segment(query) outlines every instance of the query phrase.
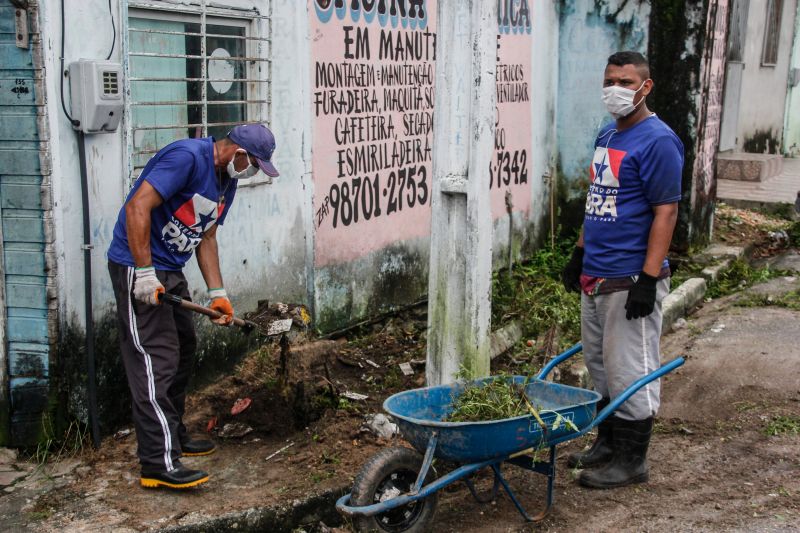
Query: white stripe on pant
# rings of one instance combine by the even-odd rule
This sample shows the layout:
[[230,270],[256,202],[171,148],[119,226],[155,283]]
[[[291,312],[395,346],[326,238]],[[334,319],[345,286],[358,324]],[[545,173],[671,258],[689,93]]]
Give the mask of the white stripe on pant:
[[[657,295],[653,313],[644,318],[627,320],[625,306],[628,290],[593,296],[581,294],[581,331],[584,358],[596,390],[605,397],[613,399],[624,391],[632,383],[660,366],[660,338],[662,326],[661,302],[669,292],[670,280],[666,278],[657,282]],[[642,420],[656,415],[660,402],[660,381],[656,380],[641,389],[627,400],[615,413],[617,417],[629,420]]]
[[[175,469],[171,458],[172,448],[172,438],[167,420],[155,397],[155,384],[152,366],[152,361],[150,355],[145,351],[140,342],[136,320],[131,298],[128,299],[128,310],[129,324],[133,342],[137,350],[142,354],[147,376],[149,399],[152,406],[161,425],[164,436],[164,443],[165,447],[164,458],[164,462],[167,472]],[[132,293],[135,273],[133,267],[128,267],[128,284],[129,294]]]

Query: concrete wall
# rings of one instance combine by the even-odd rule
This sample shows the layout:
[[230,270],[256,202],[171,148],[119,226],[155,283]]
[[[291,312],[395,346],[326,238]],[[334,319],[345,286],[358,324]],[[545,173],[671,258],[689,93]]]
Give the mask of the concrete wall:
[[[315,238],[314,304],[319,327],[328,331],[426,298],[430,239],[430,195],[432,178],[430,153],[409,165],[386,164],[368,173],[338,168],[339,150],[356,148],[370,141],[348,140],[336,142],[336,122],[348,113],[340,110],[327,111],[317,105],[318,98],[330,90],[338,96],[352,91],[317,79],[317,69],[336,63],[379,69],[404,62],[417,68],[433,68],[435,62],[429,45],[435,42],[437,3],[432,0],[425,1],[426,17],[424,24],[413,17],[384,18],[369,11],[309,0],[313,101],[313,155]],[[555,112],[555,84],[557,20],[553,4],[526,1],[502,3],[498,45],[499,62],[522,74],[516,85],[524,85],[524,101],[498,104],[498,128],[506,131],[505,143],[497,141],[496,152],[509,154],[512,179],[490,189],[494,220],[494,257],[497,268],[506,264],[509,247],[517,259],[523,250],[530,252],[545,228],[543,208],[547,205],[545,176],[550,174],[555,144],[552,118]],[[432,128],[409,133],[403,131],[403,120],[416,114],[427,116],[433,111],[429,102],[409,113],[390,108],[383,99],[388,83],[378,77],[365,85],[370,94],[377,89],[378,103],[359,115],[369,119],[392,118],[395,130],[371,144],[391,151],[398,141],[419,142],[426,153],[432,142]],[[389,213],[388,203],[395,195],[385,189],[401,166],[414,167],[419,183],[419,172],[426,172],[427,198],[410,205]],[[373,184],[380,179],[380,217],[360,215],[359,221],[352,220],[348,206],[344,220],[340,201],[347,185],[348,199],[353,194],[356,179],[368,178]],[[424,50],[422,56],[404,60],[381,51],[380,42],[387,36],[405,43],[408,36],[422,41]],[[513,197],[513,236],[509,242],[509,222],[504,199],[507,190]],[[421,83],[423,96],[433,95],[433,79]],[[505,21],[505,5],[512,5],[509,18],[522,21],[516,26]],[[494,159],[492,175],[497,176],[498,160]]]
[[[313,144],[311,47],[308,6],[289,0],[272,0],[273,49],[280,50],[272,64],[271,125],[278,142],[274,160],[283,175],[272,184],[241,188],[225,225],[219,231],[221,264],[225,282],[237,311],[252,310],[259,299],[303,302],[315,306],[316,315],[326,329],[341,327],[380,312],[424,298],[426,289],[428,227],[408,237],[381,230],[381,243],[338,261],[314,261],[343,242],[325,242],[326,249],[321,251],[314,220]],[[60,35],[60,3],[48,2],[43,8],[44,33],[47,40],[46,60],[49,115],[53,132],[55,227],[58,252],[59,287],[63,288],[59,303],[62,320],[82,327],[83,294],[82,275],[80,186],[76,137],[60,108],[58,66]],[[517,257],[522,249],[530,250],[545,227],[540,220],[547,202],[544,179],[554,159],[553,116],[555,112],[555,40],[558,34],[554,7],[535,1],[530,5],[533,30],[530,36],[530,133],[522,132],[528,147],[528,186],[514,203],[518,206],[514,214],[514,249]],[[123,124],[116,133],[87,136],[87,166],[92,188],[90,196],[93,243],[94,301],[98,319],[112,310],[113,295],[107,277],[105,256],[117,215],[131,182],[126,131]],[[111,45],[111,29],[106,0],[88,0],[75,5],[66,13],[66,63],[82,58],[104,59]],[[113,4],[118,37],[112,59],[123,62],[124,20],[127,2]],[[501,208],[496,222],[498,266],[504,263],[508,240],[508,220]],[[204,298],[205,288],[194,261],[185,270],[198,299]],[[265,7],[255,0],[237,0],[228,4],[243,8]],[[380,228],[362,230],[359,238],[378,238]],[[69,107],[68,82],[65,87]]]
[[[273,69],[271,126],[279,143],[274,160],[283,175],[273,183],[240,188],[229,218],[219,231],[220,253],[223,275],[236,307],[242,310],[252,309],[260,297],[298,301],[307,301],[306,245],[310,195],[307,179],[310,148],[307,138],[307,97],[307,71],[296,61],[279,61]],[[53,180],[57,205],[55,224],[59,246],[59,268],[62,315],[67,320],[83,308],[81,279],[83,272],[81,249],[81,210],[76,137],[60,109],[58,77],[52,74],[48,79],[49,113],[57,140],[53,146],[54,172]],[[96,307],[107,310],[114,296],[107,276],[105,256],[117,216],[130,184],[125,127],[121,127],[116,133],[87,136],[87,167],[92,188],[90,196],[93,243],[94,295]],[[66,63],[81,58],[104,59],[110,47],[111,30],[106,1],[88,0],[71,7],[67,14]],[[273,4],[274,48],[302,53],[306,44],[304,11],[288,0],[274,0]],[[48,41],[47,68],[50,73],[59,73],[58,56],[60,14],[58,2],[48,2],[44,7],[45,33]],[[195,292],[202,300],[205,288],[194,261],[185,270]],[[113,7],[118,30],[117,43],[112,60],[122,61],[123,22],[116,1]],[[231,4],[246,8],[258,7],[260,2],[240,0]]]
[[778,48],[778,60],[774,66],[766,66],[761,63],[767,14],[767,1],[751,1],[748,15],[744,59],[745,67],[742,80],[738,119],[736,151],[779,153],[782,138],[787,89],[787,79],[794,31],[797,0],[784,0]]
[[[269,123],[278,141],[274,160],[282,175],[272,185],[241,186],[226,223],[218,232],[224,281],[237,312],[253,311],[259,299],[306,303],[313,308],[318,327],[330,331],[426,297],[430,224],[410,235],[404,229],[420,223],[416,214],[387,227],[366,227],[354,233],[348,245],[355,253],[336,257],[343,239],[322,240],[318,231],[318,209],[325,197],[317,183],[314,135],[319,125],[315,120],[312,72],[314,28],[310,25],[314,1],[271,0],[273,62],[261,75],[271,77]],[[554,165],[558,38],[558,15],[553,2],[510,2],[516,15],[527,7],[530,32],[510,28],[500,40],[499,56],[511,65],[523,65],[527,101],[519,104],[519,114],[511,110],[509,151],[526,152],[527,182],[500,187],[490,193],[495,210],[495,267],[505,266],[509,246],[515,258],[532,249],[548,230],[549,176]],[[40,21],[42,26],[46,124],[51,140],[53,217],[46,230],[53,232],[57,298],[57,344],[51,357],[57,361],[70,411],[85,420],[84,307],[81,192],[77,137],[60,107],[61,2],[42,2]],[[130,160],[129,115],[115,133],[86,136],[92,244],[93,296],[101,416],[106,430],[127,413],[126,388],[118,353],[112,288],[108,278],[106,254],[118,214],[135,176]],[[106,0],[71,2],[65,15],[66,32],[65,66],[79,58],[105,60],[112,45],[112,28]],[[212,329],[199,319],[203,368],[212,368],[245,346],[235,333]],[[126,15],[129,8],[146,5],[150,0],[119,0],[111,2],[117,37],[111,59],[127,66],[128,32]],[[185,269],[196,300],[205,299],[205,286],[194,260]],[[224,4],[243,10],[266,9],[264,0],[229,0]],[[507,189],[513,191],[513,237],[509,244],[509,217],[505,214],[504,195]],[[197,3],[168,0],[173,15]],[[68,79],[64,86],[66,105],[70,108]],[[509,43],[514,43],[514,54],[506,55]]]
[[612,120],[601,100],[602,78],[608,56],[617,51],[630,50],[646,53],[648,41],[650,2],[629,2],[625,0],[562,0],[559,4],[560,28],[558,55],[559,66],[558,97],[558,126],[559,192],[560,200],[572,200],[570,209],[562,209],[562,222],[576,226],[583,221],[583,205],[594,141],[601,127]]

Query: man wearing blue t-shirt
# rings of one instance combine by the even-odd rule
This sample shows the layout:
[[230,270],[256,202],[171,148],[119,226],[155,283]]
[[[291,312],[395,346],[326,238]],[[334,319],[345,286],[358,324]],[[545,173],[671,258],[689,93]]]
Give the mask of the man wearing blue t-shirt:
[[231,324],[234,312],[223,285],[220,269],[216,235],[218,225],[222,225],[232,204],[239,180],[253,177],[259,169],[269,176],[279,175],[270,160],[276,145],[273,135],[264,125],[243,125],[233,128],[225,139],[203,138],[176,141],[162,149],[150,160],[131,190],[119,215],[108,252],[109,270],[116,298],[121,352],[132,397],[132,407],[141,467],[141,486],[148,487],[188,488],[204,483],[210,478],[207,473],[182,467],[180,457],[212,454],[215,446],[211,441],[190,439],[183,423],[186,389],[194,362],[196,339],[191,311],[160,304],[159,295],[167,292],[188,300],[190,293],[182,269],[196,249],[199,267],[208,288],[210,307],[223,315],[216,323],[222,325]]
[[[684,157],[683,145],[674,132],[646,107],[646,97],[654,89],[648,63],[640,53],[620,52],[609,57],[604,76],[603,101],[616,121],[602,129],[595,142],[582,232],[572,256],[563,273],[563,281],[568,290],[581,291],[581,332],[585,360],[596,389],[603,397],[597,408],[602,409],[632,383],[660,366],[659,343],[662,323],[661,302],[668,293],[670,272],[666,257],[676,223]],[[621,405],[614,415],[599,425],[597,438],[589,450],[573,454],[567,459],[570,466],[587,467],[578,478],[582,485],[595,488],[610,488],[648,481],[649,476],[646,455],[660,399],[660,387],[657,380],[644,387]]]

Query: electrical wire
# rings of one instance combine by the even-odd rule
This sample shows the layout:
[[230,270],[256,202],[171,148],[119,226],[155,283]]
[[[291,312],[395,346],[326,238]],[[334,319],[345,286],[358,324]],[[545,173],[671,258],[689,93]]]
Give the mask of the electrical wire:
[[64,68],[65,35],[65,0],[61,0],[61,42],[60,65],[60,92],[62,109],[65,115],[73,126],[80,126],[80,121],[73,118],[67,110],[64,98],[64,79],[66,75]]
[[111,17],[112,33],[112,45],[108,55],[106,58],[107,62],[111,57],[115,48],[116,36],[116,32],[114,16],[112,11],[112,7],[111,0],[109,0],[108,4],[110,19]]

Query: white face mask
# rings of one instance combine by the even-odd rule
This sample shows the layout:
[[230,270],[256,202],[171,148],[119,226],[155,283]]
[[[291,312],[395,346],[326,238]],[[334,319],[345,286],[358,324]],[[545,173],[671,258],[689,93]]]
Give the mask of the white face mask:
[[636,94],[646,84],[646,79],[636,91],[618,86],[603,87],[602,99],[606,106],[609,113],[616,119],[625,118],[635,111],[636,107],[644,101],[643,97],[638,104],[634,104],[634,99]]
[[242,149],[238,149],[227,166],[227,172],[230,178],[235,179],[246,179],[255,175],[258,171],[258,167],[253,166],[250,162],[249,155],[247,158],[248,162],[248,166],[240,172],[235,169],[234,161],[238,153],[244,153],[247,157],[247,152]]

